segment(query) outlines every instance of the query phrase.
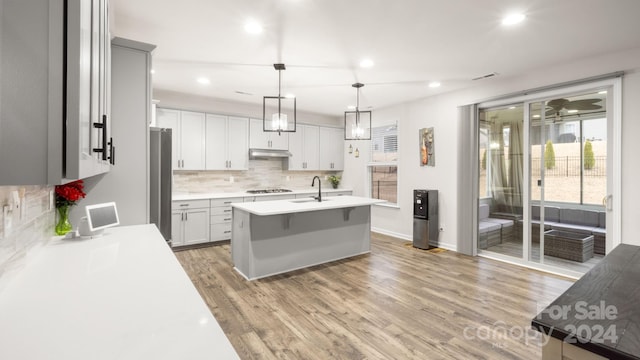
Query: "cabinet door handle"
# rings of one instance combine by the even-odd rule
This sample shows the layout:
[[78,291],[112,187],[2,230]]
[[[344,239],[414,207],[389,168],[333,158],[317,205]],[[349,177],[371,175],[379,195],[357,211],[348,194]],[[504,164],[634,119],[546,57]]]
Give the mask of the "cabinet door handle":
[[225,218],[224,221],[230,221],[233,219],[231,218]]
[[102,155],[101,157],[103,161],[107,161],[107,115],[102,115],[102,123],[93,123],[93,127],[97,129],[101,129],[102,131],[102,148],[94,148],[93,151],[99,153],[103,154]]
[[188,221],[188,213],[185,212],[185,221]]
[[231,161],[230,160],[228,161],[229,165],[228,168],[231,168]]
[[184,213],[181,213],[181,221],[184,221]]
[[113,145],[113,139],[111,136],[109,143],[108,142],[109,148],[109,156],[108,158],[111,165],[115,165],[115,148]]

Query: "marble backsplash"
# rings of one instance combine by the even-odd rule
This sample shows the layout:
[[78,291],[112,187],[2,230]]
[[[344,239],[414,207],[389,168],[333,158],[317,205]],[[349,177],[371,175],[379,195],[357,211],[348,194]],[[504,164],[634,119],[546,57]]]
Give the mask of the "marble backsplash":
[[283,170],[283,160],[249,160],[249,170],[243,171],[174,171],[173,193],[200,193],[245,191],[251,189],[277,188],[298,189],[306,189],[311,187],[312,178],[316,175],[320,176],[326,188],[330,188],[329,181],[324,182],[325,176],[336,174],[340,176],[341,172],[331,171],[291,171]]
[[[3,210],[0,214],[0,291],[3,289],[10,275],[22,266],[30,254],[36,251],[41,247],[54,235],[55,217],[55,207],[50,205],[50,192],[54,190],[52,186],[0,186],[0,206]],[[23,206],[19,209],[15,208],[5,213],[4,208],[11,203],[14,191],[17,193]]]

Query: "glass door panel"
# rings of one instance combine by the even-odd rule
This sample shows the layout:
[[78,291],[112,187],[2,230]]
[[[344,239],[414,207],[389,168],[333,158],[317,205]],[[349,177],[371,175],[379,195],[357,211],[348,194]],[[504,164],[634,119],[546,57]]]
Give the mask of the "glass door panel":
[[486,109],[480,109],[479,116],[480,120],[479,145],[479,177],[478,240],[477,247],[479,251],[489,251],[519,258],[523,258],[522,218],[523,210],[523,130],[524,108],[523,104]]
[[597,263],[604,253],[604,236],[598,235],[606,232],[604,209],[601,202],[606,193],[607,178],[606,174],[607,140],[606,95],[598,92],[587,93],[529,103],[530,123],[530,134],[531,198],[530,209],[531,219],[530,226],[531,250],[528,256],[530,260],[579,272],[585,272]]

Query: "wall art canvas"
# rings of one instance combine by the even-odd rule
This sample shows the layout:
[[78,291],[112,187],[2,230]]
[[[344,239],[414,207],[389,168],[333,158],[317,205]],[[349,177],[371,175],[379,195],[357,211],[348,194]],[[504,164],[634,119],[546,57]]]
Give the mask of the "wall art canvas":
[[431,128],[424,128],[419,130],[420,148],[420,166],[435,166],[434,130],[432,126]]

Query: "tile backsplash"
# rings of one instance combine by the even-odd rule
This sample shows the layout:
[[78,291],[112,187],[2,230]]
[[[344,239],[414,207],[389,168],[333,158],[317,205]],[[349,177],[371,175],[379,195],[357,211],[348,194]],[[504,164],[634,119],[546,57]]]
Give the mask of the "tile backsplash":
[[[50,192],[54,190],[52,186],[0,186],[0,243],[0,291],[2,290],[9,276],[23,265],[26,257],[46,243],[54,235],[55,217],[55,207],[51,208],[50,203]],[[11,209],[10,205],[13,201],[14,195],[16,193],[22,207]],[[5,206],[10,210],[5,212]]]
[[[173,193],[200,193],[223,192],[236,192],[251,189],[276,188],[305,189],[310,187],[313,176],[318,175],[323,179],[327,175],[340,174],[340,172],[332,171],[288,171],[283,169],[283,160],[249,160],[249,170],[243,171],[174,171]],[[330,188],[328,181],[325,185]]]

